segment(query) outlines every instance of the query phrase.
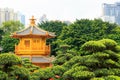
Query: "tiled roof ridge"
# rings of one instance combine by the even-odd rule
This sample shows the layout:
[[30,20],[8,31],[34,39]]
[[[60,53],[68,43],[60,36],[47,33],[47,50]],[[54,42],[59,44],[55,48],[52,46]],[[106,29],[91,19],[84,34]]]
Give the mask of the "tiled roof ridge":
[[23,29],[19,31],[16,31],[16,33],[22,32],[28,29],[30,26],[29,26],[27,27],[26,27]]
[[49,32],[40,28],[35,25],[34,27],[41,31],[45,32]]
[[24,31],[28,29],[29,28],[30,28],[30,32],[32,32],[34,27],[40,31],[45,32],[49,32],[47,31],[46,31],[40,28],[35,25],[36,26],[29,26],[19,31],[16,31],[16,33],[19,33]]

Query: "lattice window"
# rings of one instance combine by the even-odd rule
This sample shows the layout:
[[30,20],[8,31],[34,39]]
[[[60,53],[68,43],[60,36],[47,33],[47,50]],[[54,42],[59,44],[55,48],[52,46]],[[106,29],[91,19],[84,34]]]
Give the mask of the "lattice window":
[[39,43],[41,41],[38,39],[34,39],[33,42],[35,43]]
[[26,47],[30,47],[30,40],[26,40],[25,39],[24,44]]

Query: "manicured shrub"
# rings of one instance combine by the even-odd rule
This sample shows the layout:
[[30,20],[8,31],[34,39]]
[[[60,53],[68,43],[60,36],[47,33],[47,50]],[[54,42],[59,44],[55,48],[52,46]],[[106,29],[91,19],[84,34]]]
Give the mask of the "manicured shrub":
[[108,39],[103,39],[98,41],[102,43],[106,46],[106,50],[107,49],[113,50],[114,48],[117,44],[114,40]]
[[118,76],[111,75],[103,78],[106,80],[120,80],[120,77]]
[[98,41],[90,41],[86,42],[86,43],[82,45],[81,50],[82,51],[97,52],[105,50],[106,46],[102,43]]
[[5,54],[0,54],[0,65],[12,65],[21,64],[22,62],[21,58],[16,55],[12,53],[3,53]]

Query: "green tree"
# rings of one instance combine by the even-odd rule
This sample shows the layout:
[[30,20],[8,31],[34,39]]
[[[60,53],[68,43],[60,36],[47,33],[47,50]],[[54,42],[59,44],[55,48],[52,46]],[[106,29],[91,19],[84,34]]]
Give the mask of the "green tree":
[[5,21],[7,22],[3,22],[0,28],[0,34],[1,32],[0,37],[0,45],[2,46],[3,50],[3,52],[8,52],[12,51],[13,53],[14,49],[15,44],[19,43],[18,42],[18,41],[19,40],[10,38],[10,35],[14,32],[20,30],[24,28],[24,25],[22,24],[18,21]]
[[59,21],[45,21],[47,22],[38,23],[38,26],[43,29],[51,32],[55,32],[56,36],[56,37],[60,35],[63,28],[63,27],[67,25],[66,23]]
[[12,80],[30,80],[30,73],[28,69],[24,67],[21,66],[22,62],[22,59],[14,54],[12,53],[3,53],[5,54],[0,54],[0,69],[1,69],[0,73],[2,77],[0,77],[1,80],[9,80],[7,79]]
[[14,32],[20,30],[24,28],[24,25],[18,21],[5,21],[7,22],[3,22],[0,29],[4,31],[2,32],[6,33],[3,35],[9,35]]
[[22,65],[23,67],[28,69],[31,73],[39,69],[40,69],[40,67],[33,64],[32,63],[28,58],[23,58],[22,61]]
[[78,55],[73,57],[68,61],[65,62],[62,66],[65,70],[61,77],[65,80],[111,80],[116,79],[114,80],[119,80],[120,72],[120,53],[119,55],[120,51],[120,48],[118,44],[113,40],[109,39],[101,39],[103,40],[93,41],[89,41],[83,44],[81,48],[80,49],[80,53],[79,57]]
[[68,25],[63,22],[59,21],[48,21],[46,22],[38,23],[38,26],[43,29],[50,32],[54,32],[56,36],[55,38],[49,39],[48,38],[47,43],[51,43],[51,44],[52,49],[51,47],[52,51],[51,53],[54,55],[56,54],[56,47],[58,47],[58,46],[55,42],[60,34],[61,34],[61,32],[64,26],[66,26]]
[[22,63],[22,62],[21,58],[20,58],[14,54],[10,53],[3,53],[5,54],[0,54],[0,65],[4,65],[3,66],[2,70],[5,72],[9,72],[9,67],[13,66],[14,65],[18,65]]
[[59,53],[56,57],[56,58],[53,62],[54,65],[61,65],[70,60],[73,56],[73,55],[69,53],[66,53],[62,54],[64,53]]
[[51,72],[51,68],[48,68],[44,69],[40,69],[36,71],[31,74],[31,80],[47,80],[53,77],[54,77],[54,75],[52,71]]
[[18,40],[18,39],[11,38],[10,36],[7,36],[3,37],[3,38],[1,42],[1,45],[3,49],[2,53],[3,52],[14,52],[15,46],[16,43],[17,45],[19,41]]
[[14,66],[13,66],[9,68],[10,70],[8,74],[9,74],[8,78],[9,76],[9,80],[30,80],[30,73],[28,69],[24,67]]
[[109,23],[107,22],[103,22],[103,21],[99,19],[92,20],[84,19],[80,19],[82,20],[77,20],[72,24],[68,26],[63,27],[62,31],[56,42],[57,44],[57,45],[66,44],[72,47],[71,48],[71,49],[80,50],[80,46],[86,42],[92,40],[99,40],[105,38],[109,38],[114,40],[118,42],[119,45],[120,43],[120,27],[118,25]]

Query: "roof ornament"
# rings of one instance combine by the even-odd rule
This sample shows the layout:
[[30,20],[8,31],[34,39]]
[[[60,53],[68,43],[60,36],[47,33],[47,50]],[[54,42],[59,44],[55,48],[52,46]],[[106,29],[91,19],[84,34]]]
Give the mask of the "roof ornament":
[[30,26],[35,26],[35,20],[36,20],[33,15],[32,18],[30,20]]

